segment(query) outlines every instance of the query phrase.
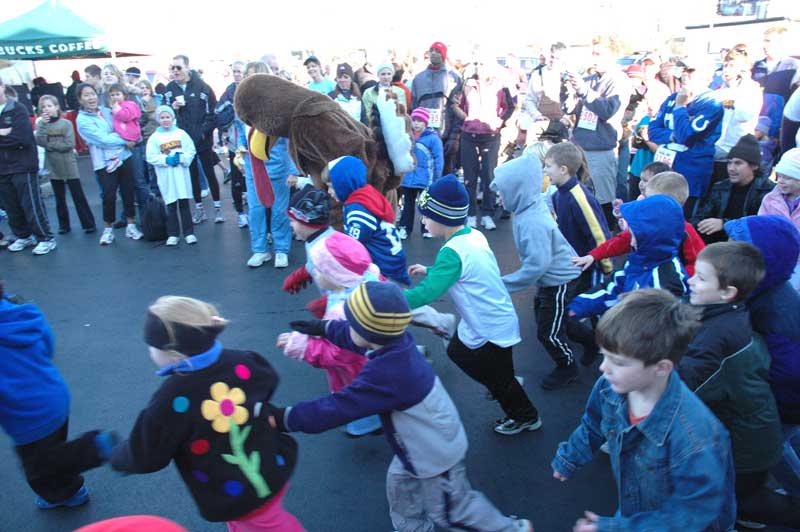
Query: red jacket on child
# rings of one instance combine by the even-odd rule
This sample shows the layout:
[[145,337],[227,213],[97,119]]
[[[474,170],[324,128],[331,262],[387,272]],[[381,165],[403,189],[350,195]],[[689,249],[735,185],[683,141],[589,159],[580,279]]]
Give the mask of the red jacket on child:
[[[699,253],[704,248],[705,243],[695,229],[689,222],[685,222],[686,237],[683,242],[680,251],[680,257],[684,265],[686,272],[689,276],[694,276],[695,262]],[[588,253],[597,261],[608,258],[619,256],[630,252],[631,248],[631,232],[625,231],[614,237],[607,240]]]

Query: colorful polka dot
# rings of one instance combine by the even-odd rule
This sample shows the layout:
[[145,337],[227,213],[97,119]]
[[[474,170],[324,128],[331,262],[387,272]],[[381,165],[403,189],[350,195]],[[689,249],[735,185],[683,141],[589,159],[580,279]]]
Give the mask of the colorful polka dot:
[[190,403],[189,399],[184,396],[178,396],[173,399],[172,406],[174,411],[180,413],[185,413],[189,409]]
[[248,380],[251,376],[251,372],[247,366],[240,364],[236,365],[234,369],[236,374],[240,379],[244,380]]
[[283,456],[278,454],[275,458],[276,460],[276,464],[281,467],[285,465],[285,460]]
[[233,496],[238,496],[242,494],[244,490],[243,484],[237,481],[233,480],[225,481],[223,488],[226,494]]
[[196,480],[201,483],[206,483],[210,480],[207,474],[201,471],[197,470],[193,470],[192,475],[195,479]]
[[210,449],[210,445],[208,441],[204,439],[194,440],[190,445],[190,449],[193,454],[198,455],[202,455],[207,453]]

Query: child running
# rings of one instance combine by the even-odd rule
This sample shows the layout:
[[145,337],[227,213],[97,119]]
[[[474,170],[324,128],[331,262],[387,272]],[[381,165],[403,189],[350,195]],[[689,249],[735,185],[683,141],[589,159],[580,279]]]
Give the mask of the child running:
[[728,433],[710,410],[685,385],[674,370],[699,325],[695,311],[663,290],[643,289],[629,294],[601,318],[597,327],[597,339],[604,357],[600,370],[604,373],[594,385],[580,424],[567,441],[560,444],[552,464],[554,478],[563,482],[571,478],[579,468],[589,463],[604,442],[608,442],[612,471],[619,493],[618,511],[612,516],[601,516],[589,511],[575,525],[573,532],[593,532],[613,530],[640,530],[718,532],[731,530],[735,523],[734,473]]
[[114,447],[111,463],[115,470],[131,473],[149,473],[161,470],[174,460],[180,474],[204,518],[213,522],[227,521],[229,532],[265,531],[276,532],[304,532],[302,525],[281,506],[296,461],[297,445],[292,438],[276,430],[260,412],[277,387],[278,377],[271,365],[256,352],[225,349],[217,338],[228,323],[211,304],[187,297],[164,296],[149,307],[145,320],[144,339],[149,348],[151,360],[159,367],[157,374],[165,379],[137,420],[128,440]]
[[427,276],[417,286],[404,293],[409,306],[413,309],[429,304],[446,293],[450,294],[462,319],[447,348],[450,359],[472,378],[486,387],[503,409],[505,416],[494,423],[494,429],[498,434],[511,435],[539,429],[542,423],[537,410],[514,375],[513,346],[521,342],[518,319],[510,295],[501,278],[497,261],[484,235],[480,232],[466,226],[469,201],[467,190],[451,173],[437,181],[421,195],[418,204],[425,225],[434,237],[444,239],[444,244],[438,253],[434,264],[430,268],[418,263],[409,267],[410,274]]
[[37,495],[35,502],[40,509],[81,506],[88,501],[89,495],[80,473],[99,466],[109,459],[116,438],[112,433],[93,431],[85,433],[73,440],[67,441],[69,420],[70,394],[62,377],[52,361],[54,354],[54,339],[52,330],[39,309],[35,305],[13,302],[5,296],[3,283],[0,281],[0,355],[3,361],[3,370],[0,374],[0,425],[13,441],[29,485]]
[[365,282],[348,296],[344,306],[346,321],[313,320],[292,322],[292,328],[303,333],[326,338],[339,347],[366,355],[369,359],[353,382],[339,392],[313,400],[301,402],[289,408],[273,408],[274,420],[281,430],[319,433],[367,415],[379,414],[395,456],[389,467],[386,489],[392,522],[397,532],[431,531],[435,528],[508,532],[534,532],[530,521],[502,515],[484,495],[470,487],[464,460],[468,445],[465,431],[455,406],[440,380],[419,352],[407,327],[411,320],[411,313],[400,289],[391,282]]
[[[383,280],[379,270],[372,262],[369,254],[364,246],[356,240],[342,233],[335,232],[312,247],[309,254],[310,261],[313,265],[312,274],[315,284],[327,294],[325,312],[322,319],[331,320],[345,320],[344,309],[345,298],[362,282]],[[333,394],[352,382],[361,370],[367,360],[362,354],[346,350],[338,347],[326,339],[313,337],[297,332],[279,334],[277,345],[288,357],[304,361],[313,366],[325,369],[328,377],[329,389]],[[347,424],[346,434],[354,438],[378,431],[381,427],[380,420],[376,414],[366,418],[352,421]]]
[[189,167],[196,153],[194,143],[186,132],[175,125],[175,112],[170,106],[159,106],[156,113],[160,125],[148,140],[146,154],[147,162],[155,168],[159,189],[167,208],[167,246],[177,246],[180,240],[181,228],[187,244],[196,244],[196,240],[189,202],[192,198],[191,179]]

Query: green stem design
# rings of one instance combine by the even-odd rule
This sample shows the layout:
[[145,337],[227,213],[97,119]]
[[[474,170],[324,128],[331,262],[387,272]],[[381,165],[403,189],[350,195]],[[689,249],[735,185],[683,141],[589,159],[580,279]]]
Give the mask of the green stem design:
[[271,492],[266,482],[260,472],[260,451],[252,451],[248,457],[244,450],[244,443],[249,435],[251,427],[245,427],[242,431],[231,416],[230,421],[229,439],[233,454],[223,454],[222,457],[226,462],[237,465],[254,488],[259,498],[267,497]]

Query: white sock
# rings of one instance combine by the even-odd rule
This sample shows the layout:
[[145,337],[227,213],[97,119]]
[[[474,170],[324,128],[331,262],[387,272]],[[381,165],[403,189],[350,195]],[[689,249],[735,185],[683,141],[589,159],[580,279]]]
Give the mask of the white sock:
[[221,208],[221,201],[213,201],[214,207],[217,209]]

